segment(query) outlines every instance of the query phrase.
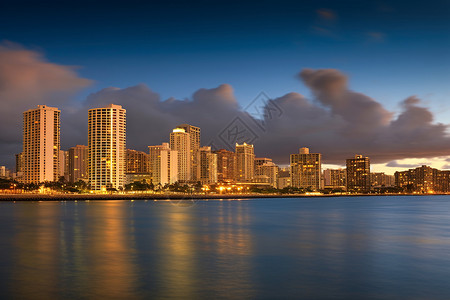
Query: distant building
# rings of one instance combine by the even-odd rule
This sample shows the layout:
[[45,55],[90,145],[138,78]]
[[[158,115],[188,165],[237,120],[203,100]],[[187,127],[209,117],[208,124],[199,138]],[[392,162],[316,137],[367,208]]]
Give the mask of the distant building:
[[195,181],[199,181],[200,172],[199,155],[199,150],[201,143],[201,129],[195,126],[187,124],[181,124],[175,128],[180,128],[185,130],[185,132],[189,134],[190,142],[190,154],[191,158],[190,159],[190,180]]
[[55,181],[59,179],[59,162],[60,140],[60,111],[56,108],[43,105],[38,105],[38,109],[31,109],[23,113],[23,163],[22,168],[23,174],[22,181],[26,183],[38,183],[48,181]]
[[255,157],[254,152],[254,145],[244,143],[240,145],[236,143],[235,150],[236,148],[236,182],[252,182],[254,178],[254,161]]
[[217,154],[217,174],[219,182],[232,182],[236,180],[236,153],[223,149],[221,149],[213,152]]
[[5,166],[0,166],[0,178],[6,178],[7,176],[7,170]]
[[90,109],[89,112],[88,141],[89,161],[89,179],[92,189],[105,191],[109,188],[119,189],[124,187],[125,183],[125,171],[126,167],[125,163],[126,155],[126,110],[119,105],[111,104],[105,107]]
[[346,160],[346,169],[347,187],[347,191],[360,192],[369,192],[371,187],[370,176],[370,159],[361,155],[355,155],[355,158],[349,159]]
[[158,186],[163,187],[167,184],[172,184],[178,181],[178,151],[170,149],[168,142],[161,145],[153,146],[149,146],[149,171],[152,177],[151,178],[152,183],[157,187]]
[[147,153],[140,151],[130,149],[126,149],[126,173],[149,173],[149,158]]
[[16,154],[15,155],[15,171],[16,173],[24,171],[23,170],[23,152],[20,153]]
[[311,189],[314,191],[320,190],[322,188],[321,173],[321,153],[310,153],[308,148],[304,147],[299,149],[299,154],[291,154],[290,158],[291,176],[291,183],[292,187],[307,189]]
[[335,189],[341,189],[345,190],[346,188],[346,170],[344,169],[327,169],[323,171],[324,181],[324,188]]
[[88,174],[88,155],[89,153],[87,145],[77,145],[77,146],[69,148],[68,153],[68,166],[69,182],[77,182],[81,180],[84,181],[89,181]]
[[67,163],[66,159],[68,155],[67,151],[61,150],[59,152],[59,168],[58,166],[59,172],[59,178],[61,177],[65,177],[66,173],[66,163]]
[[[259,158],[255,159],[255,182],[262,183],[266,183],[270,184],[271,187],[276,188],[278,187],[278,166],[274,163],[273,163],[271,159],[257,159]],[[263,162],[262,164],[260,163]]]
[[450,175],[450,171],[443,171],[436,169],[424,165],[414,169],[410,169],[406,171],[399,172],[395,172],[395,182],[396,186],[401,188],[407,192],[425,193],[446,192],[450,192],[450,183],[449,179]]
[[374,172],[376,173],[370,173],[371,182],[371,186],[374,187],[390,187],[395,186],[395,177],[392,175],[388,175],[382,172],[377,172],[379,173]]
[[212,184],[218,182],[217,173],[217,155],[211,151],[211,147],[207,146],[199,147],[199,157],[200,173],[199,180],[203,184]]
[[277,188],[280,189],[286,188],[291,186],[291,182],[290,167],[286,167],[282,168],[279,168],[278,173],[277,184]]

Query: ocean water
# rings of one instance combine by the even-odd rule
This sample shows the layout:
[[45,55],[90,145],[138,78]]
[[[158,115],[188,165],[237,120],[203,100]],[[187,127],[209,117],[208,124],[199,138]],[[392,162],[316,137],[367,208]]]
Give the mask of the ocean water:
[[0,299],[169,299],[450,299],[450,196],[383,196],[379,197],[356,197],[190,201],[134,201],[0,202]]

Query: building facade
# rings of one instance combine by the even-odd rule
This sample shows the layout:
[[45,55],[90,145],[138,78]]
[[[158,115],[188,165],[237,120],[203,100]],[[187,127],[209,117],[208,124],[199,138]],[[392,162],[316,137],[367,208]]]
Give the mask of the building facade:
[[[255,181],[261,183],[266,183],[270,184],[270,186],[274,188],[278,188],[278,170],[279,170],[278,166],[269,159],[265,158],[264,160],[260,159],[256,158],[258,159],[255,159]],[[264,162],[261,164],[262,160]]]
[[291,181],[291,186],[293,187],[305,189],[310,189],[314,191],[320,190],[322,188],[321,171],[321,153],[309,153],[309,149],[305,147],[299,149],[299,154],[291,154],[290,159]]
[[369,157],[365,157],[361,155],[355,155],[355,157],[351,159],[346,159],[346,169],[347,187],[347,191],[354,192],[369,192],[371,187],[370,174],[370,161]]
[[88,138],[88,165],[89,181],[93,190],[101,191],[105,191],[109,188],[120,189],[124,187],[125,181],[125,173],[126,167],[125,163],[126,155],[126,110],[119,105],[111,104],[105,107],[90,109],[89,112]]
[[254,162],[255,158],[254,151],[254,145],[244,143],[240,145],[236,143],[235,149],[236,151],[236,182],[252,182],[254,178]]
[[163,187],[167,184],[172,184],[178,181],[178,151],[170,149],[168,142],[161,145],[149,146],[149,171],[151,175],[151,180],[156,188]]
[[323,171],[324,179],[324,188],[341,189],[346,189],[346,170],[344,169],[327,169]]
[[170,149],[177,151],[178,155],[178,181],[183,182],[188,182],[192,180],[191,173],[191,162],[192,158],[190,148],[191,143],[190,134],[186,132],[184,128],[175,128],[170,135]]
[[390,187],[395,186],[395,177],[392,175],[385,174],[384,172],[379,172],[373,173],[373,171],[370,175],[371,181],[371,186],[374,187]]
[[140,151],[130,149],[126,149],[126,173],[141,173],[141,174],[145,173],[149,173],[149,158],[147,153]]
[[217,155],[211,151],[211,147],[207,146],[199,147],[199,156],[200,174],[199,181],[203,184],[213,184],[218,182],[217,169]]
[[38,105],[38,109],[31,109],[23,113],[23,136],[22,169],[23,172],[22,181],[26,183],[36,183],[48,181],[55,181],[59,179],[59,162],[60,140],[60,111],[56,108],[43,105]]
[[88,154],[89,156],[88,146],[84,145],[77,145],[74,147],[69,148],[68,153],[68,164],[69,182],[74,183],[80,181],[80,180],[85,181],[89,181],[88,172]]
[[395,185],[400,188],[406,192],[425,193],[445,192],[445,193],[450,191],[450,184],[449,179],[450,171],[443,171],[436,169],[424,165],[414,169],[410,169],[405,171],[399,172],[395,172]]
[[217,174],[219,182],[231,182],[235,181],[236,177],[236,155],[234,152],[223,149],[221,149],[213,152],[217,154]]
[[175,127],[180,128],[185,130],[185,132],[189,134],[190,140],[190,153],[191,159],[190,157],[191,172],[190,170],[191,176],[191,181],[198,181],[200,174],[199,151],[201,143],[201,129],[195,126],[187,124],[182,124]]

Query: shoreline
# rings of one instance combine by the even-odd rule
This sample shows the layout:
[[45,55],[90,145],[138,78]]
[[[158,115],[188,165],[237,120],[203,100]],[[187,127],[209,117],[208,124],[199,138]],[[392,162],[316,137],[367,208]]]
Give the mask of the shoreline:
[[277,194],[216,194],[212,195],[196,194],[189,195],[179,194],[155,194],[137,193],[135,194],[0,194],[0,201],[86,201],[91,200],[95,201],[120,200],[205,200],[219,200],[221,199],[230,200],[264,198],[309,198],[332,197],[351,197],[374,196],[423,196],[446,195],[450,195],[441,193],[435,194],[341,194],[324,194],[320,195],[292,194],[283,195]]

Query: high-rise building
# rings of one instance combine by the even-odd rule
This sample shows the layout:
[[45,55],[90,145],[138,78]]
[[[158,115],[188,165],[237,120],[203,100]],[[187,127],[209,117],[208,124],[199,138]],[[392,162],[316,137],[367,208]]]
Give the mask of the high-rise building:
[[77,145],[68,150],[68,166],[69,182],[77,182],[81,180],[84,181],[88,181],[88,155],[89,153],[87,145]]
[[199,154],[199,150],[201,143],[201,132],[200,128],[192,125],[186,124],[181,124],[175,128],[180,128],[185,130],[185,132],[189,134],[190,138],[190,147],[191,163],[190,161],[191,167],[191,181],[199,181],[200,171]]
[[427,193],[439,192],[444,191],[448,191],[449,188],[448,183],[448,171],[441,171],[424,165],[414,169],[410,169],[406,171],[399,172],[395,172],[395,180],[396,186],[401,188],[408,192]]
[[16,154],[15,155],[15,172],[18,173],[18,172],[22,172],[23,166],[23,152]]
[[324,187],[327,188],[335,188],[346,189],[346,170],[344,169],[327,169],[323,171],[324,179]]
[[217,183],[218,180],[217,175],[217,155],[211,151],[211,147],[207,146],[199,147],[199,156],[200,174],[199,181],[203,184],[210,184]]
[[172,184],[178,181],[178,151],[170,149],[168,142],[161,145],[153,146],[149,146],[149,170],[151,174],[152,182],[155,186],[155,187],[159,185],[162,187],[167,184]]
[[361,155],[355,155],[355,158],[346,160],[346,169],[347,187],[347,191],[362,192],[369,192],[371,184],[370,181],[370,161],[369,157],[365,157]]
[[291,154],[290,158],[291,176],[291,183],[292,187],[307,189],[310,189],[314,191],[320,190],[322,187],[321,172],[321,153],[309,153],[309,149],[305,147],[299,149],[299,154]]
[[272,159],[266,158],[256,158],[255,161],[255,181],[258,182],[265,183],[269,183],[273,188],[277,188],[278,186],[278,167],[274,162],[273,164]]
[[124,187],[125,181],[125,171],[126,167],[125,163],[126,155],[126,110],[119,105],[111,104],[105,107],[90,109],[89,114],[88,140],[89,156],[89,179],[92,190],[100,190],[104,191],[108,188],[112,188],[119,189]]
[[255,158],[254,151],[254,146],[250,144],[246,144],[245,141],[242,145],[236,144],[235,148],[236,150],[236,181],[241,182],[252,182],[254,178],[254,162]]
[[126,149],[126,173],[149,173],[149,163],[148,154],[144,152],[130,149]]
[[191,143],[190,134],[186,132],[184,128],[175,128],[170,135],[170,149],[178,151],[178,180],[181,182],[187,182],[191,180],[191,156],[190,145]]
[[38,109],[31,109],[23,113],[23,170],[23,174],[22,181],[26,183],[37,183],[47,181],[56,181],[59,177],[59,162],[60,140],[60,111],[56,108],[43,105],[38,105]]
[[236,155],[234,152],[223,149],[221,149],[213,152],[217,154],[217,174],[219,182],[231,182],[236,180]]

